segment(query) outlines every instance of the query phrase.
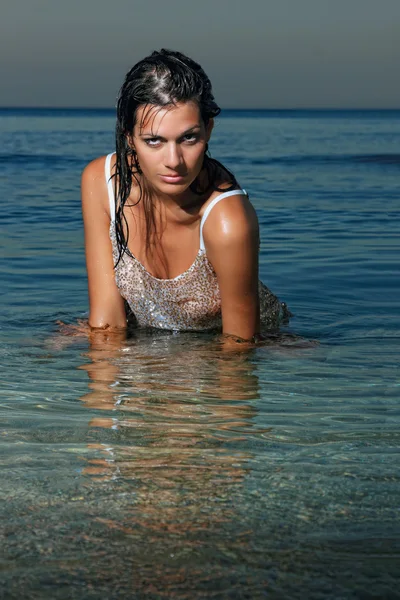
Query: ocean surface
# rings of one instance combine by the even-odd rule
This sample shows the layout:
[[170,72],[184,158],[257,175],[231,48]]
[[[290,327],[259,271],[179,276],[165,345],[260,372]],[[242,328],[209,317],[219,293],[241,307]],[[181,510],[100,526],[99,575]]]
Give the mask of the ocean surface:
[[113,150],[114,111],[4,110],[0,110],[0,236],[1,504],[3,531],[0,592],[5,599],[249,599],[400,599],[400,412],[399,395],[400,303],[399,251],[400,167],[400,111],[225,111],[217,121],[210,147],[212,154],[234,171],[258,211],[261,228],[261,278],[295,313],[287,330],[314,344],[274,340],[246,354],[226,355],[212,334],[166,334],[139,331],[127,341],[97,340],[62,335],[56,322],[74,323],[88,314],[79,190],[81,169],[93,158]]

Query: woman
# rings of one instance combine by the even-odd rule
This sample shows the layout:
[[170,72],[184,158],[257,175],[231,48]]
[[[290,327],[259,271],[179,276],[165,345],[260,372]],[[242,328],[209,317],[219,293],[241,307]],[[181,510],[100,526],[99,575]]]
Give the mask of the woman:
[[140,61],[128,73],[120,91],[117,104],[116,153],[96,159],[87,166],[82,176],[82,199],[90,305],[89,324],[91,328],[118,329],[127,327],[127,307],[138,325],[173,330],[201,330],[220,329],[225,334],[244,340],[254,340],[262,329],[276,330],[282,319],[290,315],[285,306],[258,280],[259,233],[257,217],[245,191],[241,189],[232,173],[207,154],[214,121],[220,110],[214,100],[209,79],[199,65],[181,53],[161,50]]

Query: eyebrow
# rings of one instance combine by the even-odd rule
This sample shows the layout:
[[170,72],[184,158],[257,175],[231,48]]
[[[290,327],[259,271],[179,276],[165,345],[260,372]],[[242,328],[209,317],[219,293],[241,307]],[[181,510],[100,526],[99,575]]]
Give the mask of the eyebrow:
[[[201,127],[198,123],[183,132],[179,135],[177,139],[179,139],[192,132],[197,129],[201,129]],[[162,140],[166,139],[162,136],[155,134],[148,133],[144,133],[139,135],[139,137],[145,138],[144,137],[154,138],[158,138]]]

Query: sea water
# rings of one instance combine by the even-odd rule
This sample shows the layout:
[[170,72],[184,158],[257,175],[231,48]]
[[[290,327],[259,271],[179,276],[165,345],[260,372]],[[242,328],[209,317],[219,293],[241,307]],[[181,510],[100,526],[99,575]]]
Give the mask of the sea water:
[[233,170],[257,209],[261,230],[260,276],[264,281],[295,313],[287,330],[312,344],[275,340],[248,353],[225,355],[212,334],[174,334],[140,331],[124,342],[101,336],[89,345],[86,338],[63,336],[55,321],[74,323],[88,313],[79,189],[81,171],[90,160],[113,150],[113,111],[35,110],[0,110],[0,160],[1,230],[0,247],[1,483],[4,539],[2,543],[1,580],[3,595],[6,599],[234,598],[347,599],[398,598],[400,564],[399,395],[400,288],[399,269],[400,111],[228,111],[217,120],[210,146],[211,154]]

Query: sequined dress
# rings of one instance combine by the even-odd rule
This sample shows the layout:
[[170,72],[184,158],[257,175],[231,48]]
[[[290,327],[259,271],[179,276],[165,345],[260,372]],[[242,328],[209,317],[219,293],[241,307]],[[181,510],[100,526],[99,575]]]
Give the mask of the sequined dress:
[[[210,212],[217,202],[231,195],[247,195],[244,189],[221,193],[207,206],[200,224],[200,248],[195,260],[187,270],[173,279],[160,279],[155,277],[133,256],[123,254],[115,270],[116,283],[121,295],[127,302],[139,326],[175,330],[199,331],[221,329],[222,325],[220,294],[216,274],[207,257],[203,237],[203,226]],[[291,315],[285,306],[260,280],[259,284],[260,312],[262,329],[277,329],[281,321]],[[110,233],[114,260],[116,264],[119,255],[115,227],[115,206],[113,185],[110,170],[112,154],[108,154],[105,164],[105,174],[107,183],[111,217]]]

